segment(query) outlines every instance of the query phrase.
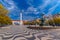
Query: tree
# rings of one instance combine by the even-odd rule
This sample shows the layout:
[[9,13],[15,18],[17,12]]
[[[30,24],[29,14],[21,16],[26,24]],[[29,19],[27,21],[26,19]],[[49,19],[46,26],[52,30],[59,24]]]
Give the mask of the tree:
[[3,5],[1,3],[0,5],[0,14],[4,15],[8,14],[9,11],[5,9]]
[[51,25],[60,26],[60,17],[52,17],[54,18],[47,21],[46,22],[47,24],[48,22],[50,26]]
[[55,17],[54,20],[54,22],[56,26],[60,26],[60,17]]
[[1,3],[0,6],[0,26],[3,26],[12,24],[12,23],[11,19],[7,16],[8,12],[8,9],[7,11]]

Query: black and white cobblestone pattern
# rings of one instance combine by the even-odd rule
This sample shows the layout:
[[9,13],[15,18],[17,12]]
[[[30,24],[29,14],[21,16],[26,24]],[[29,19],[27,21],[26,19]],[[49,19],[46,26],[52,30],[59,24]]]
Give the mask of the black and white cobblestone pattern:
[[47,30],[36,30],[28,29],[24,26],[20,27],[21,26],[10,26],[12,27],[4,28],[0,29],[0,40],[60,40],[60,29],[53,29],[49,30],[51,29]]

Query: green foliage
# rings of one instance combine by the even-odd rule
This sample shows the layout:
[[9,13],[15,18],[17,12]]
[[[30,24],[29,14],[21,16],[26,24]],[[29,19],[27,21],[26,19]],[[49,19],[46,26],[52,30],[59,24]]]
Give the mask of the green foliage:
[[40,24],[40,20],[38,19],[36,20],[24,22],[24,25],[34,25],[38,24],[39,25]]
[[12,24],[12,22],[8,16],[7,17],[8,11],[9,10],[6,10],[0,3],[0,26],[8,25]]
[[59,26],[60,24],[60,17],[53,17],[53,19],[47,21],[47,23],[49,23],[51,25],[55,25]]
[[4,15],[8,14],[8,10],[5,9],[1,3],[0,6],[0,14]]
[[55,25],[60,25],[60,17],[55,17],[54,19]]

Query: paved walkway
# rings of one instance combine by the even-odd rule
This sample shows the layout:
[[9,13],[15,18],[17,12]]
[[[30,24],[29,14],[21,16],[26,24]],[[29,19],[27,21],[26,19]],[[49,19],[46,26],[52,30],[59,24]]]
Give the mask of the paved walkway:
[[55,29],[43,30],[34,30],[26,28],[28,26],[20,26],[14,25],[16,26],[13,25],[11,26],[0,28],[0,40],[60,40],[60,29]]

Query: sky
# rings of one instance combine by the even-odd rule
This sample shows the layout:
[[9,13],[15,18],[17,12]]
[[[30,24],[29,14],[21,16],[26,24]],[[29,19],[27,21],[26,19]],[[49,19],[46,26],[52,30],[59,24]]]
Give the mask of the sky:
[[20,20],[20,15],[21,11],[23,15],[23,20],[32,20],[43,17],[40,15],[44,14],[44,16],[52,15],[60,12],[60,0],[0,0],[0,3],[3,4],[4,7],[8,10],[9,10],[9,12],[8,16],[13,20]]

